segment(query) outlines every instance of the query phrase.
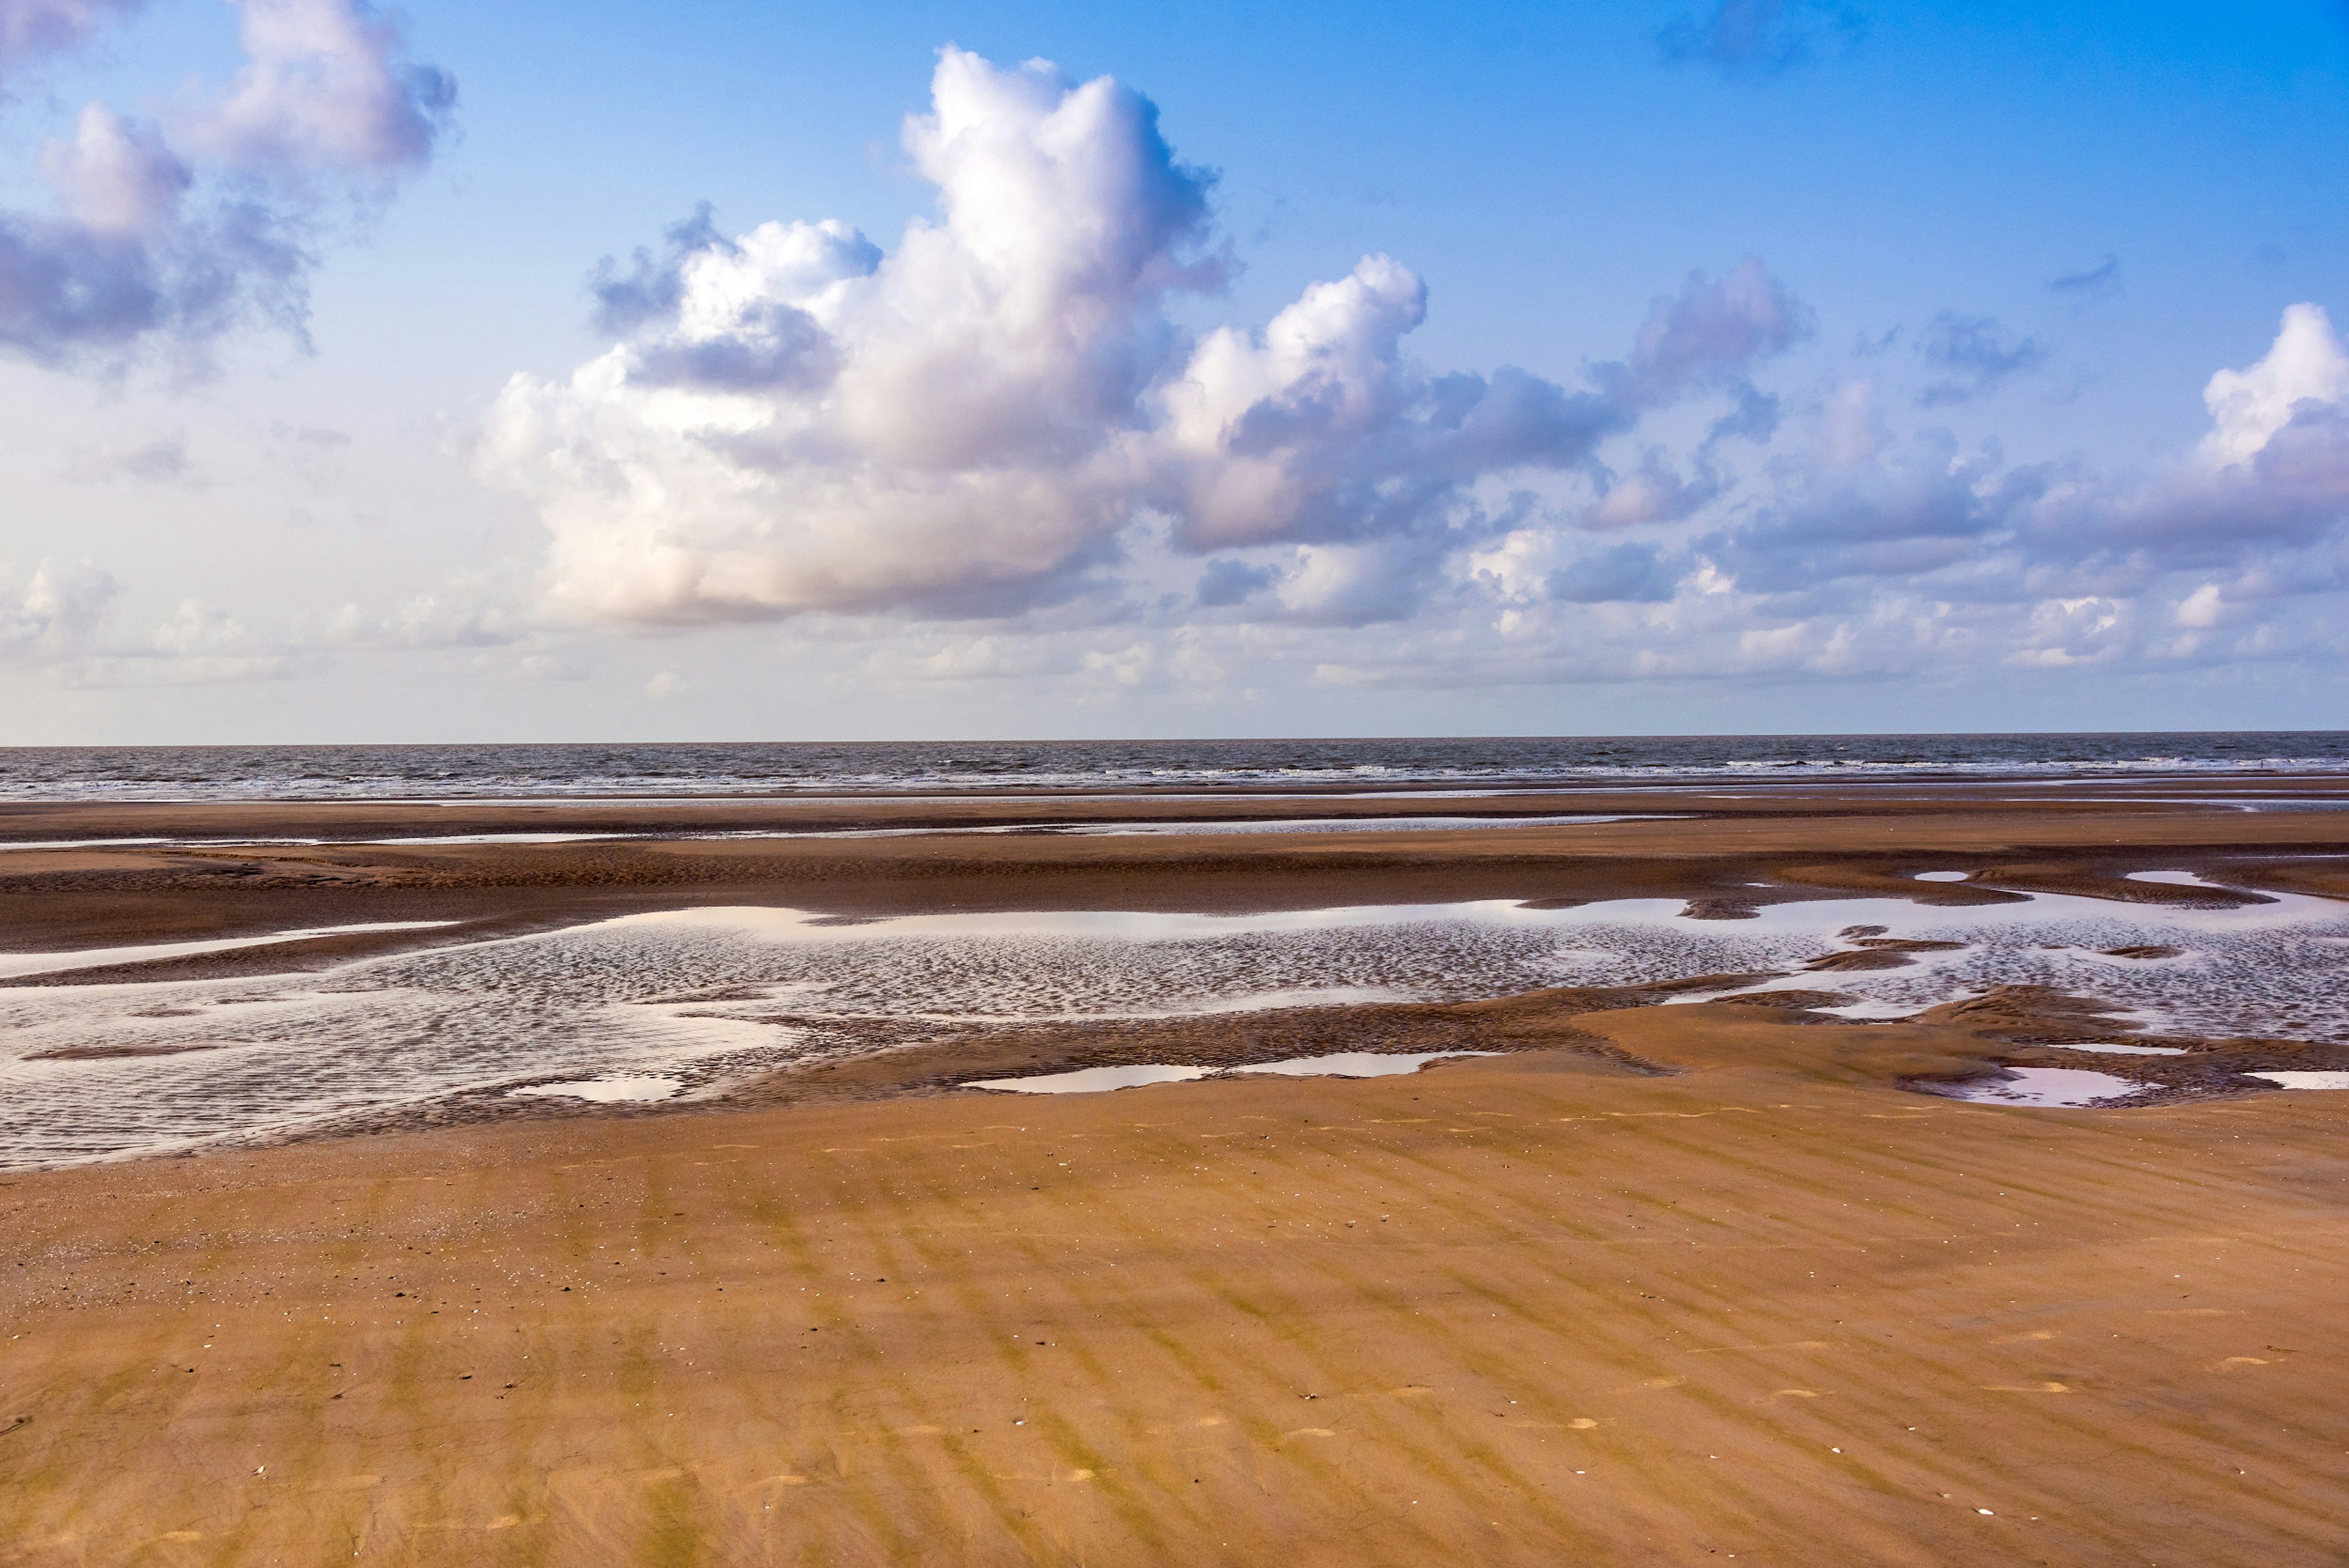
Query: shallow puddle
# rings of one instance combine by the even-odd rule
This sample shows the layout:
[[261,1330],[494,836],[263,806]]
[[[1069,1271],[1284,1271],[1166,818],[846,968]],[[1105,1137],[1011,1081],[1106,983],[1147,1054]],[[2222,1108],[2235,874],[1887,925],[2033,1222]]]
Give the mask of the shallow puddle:
[[1169,1082],[1191,1081],[1209,1076],[1211,1069],[1200,1067],[1168,1065],[1131,1065],[1092,1068],[1049,1075],[981,1080],[966,1080],[961,1088],[1041,1094],[1092,1093]]
[[1237,820],[1144,821],[1072,825],[1059,830],[1073,835],[1089,836],[1226,834],[1278,834],[1377,831],[1449,830],[1591,825],[1630,821],[1682,820],[1671,814],[1544,815],[1514,817],[1428,816],[1319,818]]
[[684,1087],[682,1081],[673,1078],[646,1075],[610,1075],[592,1078],[527,1086],[508,1090],[509,1096],[572,1098],[589,1101],[609,1103],[663,1100],[671,1098]]
[[163,961],[285,943],[320,939],[343,935],[442,928],[458,923],[452,920],[366,923],[287,931],[254,936],[36,954],[0,954],[0,979],[14,979],[92,968]]
[[2281,1070],[2248,1073],[2244,1076],[2263,1079],[2288,1089],[2336,1090],[2349,1090],[2349,1071],[2331,1070],[2305,1070],[2292,1071]]
[[2142,1093],[2148,1086],[2089,1069],[2032,1068],[2005,1068],[2005,1077],[1958,1085],[1940,1091],[1951,1098],[1977,1102],[2064,1108],[2086,1107]]
[[1413,1054],[1361,1052],[1338,1053],[1247,1065],[1228,1069],[1235,1073],[1267,1073],[1299,1077],[1326,1076],[1366,1078],[1413,1073],[1431,1062],[1503,1054],[1495,1052],[1453,1051]]
[[1273,1074],[1296,1077],[1369,1078],[1413,1073],[1430,1062],[1502,1054],[1470,1050],[1415,1054],[1346,1052],[1241,1066],[1226,1069],[1164,1064],[1100,1067],[1025,1078],[966,1080],[962,1088],[1030,1093],[1092,1093],[1166,1082],[1183,1082],[1233,1074]]

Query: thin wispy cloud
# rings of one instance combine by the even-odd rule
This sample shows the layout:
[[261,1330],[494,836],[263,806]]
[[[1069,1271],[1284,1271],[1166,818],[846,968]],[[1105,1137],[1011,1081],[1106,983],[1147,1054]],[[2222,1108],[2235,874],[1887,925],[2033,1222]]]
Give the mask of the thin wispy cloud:
[[1768,76],[1819,61],[1831,53],[1854,47],[1867,36],[1867,22],[1861,12],[1828,0],[1718,0],[1709,12],[1695,12],[1676,18],[1658,35],[1658,46],[1667,63],[1707,67],[1729,76]]
[[2044,366],[2051,354],[2049,346],[2038,339],[2012,331],[1992,318],[1945,310],[1933,316],[1919,343],[1919,355],[1937,377],[1920,392],[1918,399],[1921,407],[1932,407],[1960,403],[1992,393],[2009,381]]
[[2121,287],[2121,267],[2117,254],[2108,253],[2096,266],[2063,274],[2049,280],[2047,286],[2052,292],[2085,299],[2098,299],[2109,297],[2118,293]]

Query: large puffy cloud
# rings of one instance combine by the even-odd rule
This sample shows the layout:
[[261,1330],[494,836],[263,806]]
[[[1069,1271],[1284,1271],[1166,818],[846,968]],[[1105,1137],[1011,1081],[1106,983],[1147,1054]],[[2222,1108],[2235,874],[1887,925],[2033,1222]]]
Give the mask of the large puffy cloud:
[[917,169],[941,190],[937,220],[916,222],[887,258],[841,223],[769,223],[733,242],[698,223],[672,234],[671,254],[598,281],[604,318],[626,338],[558,385],[518,376],[491,412],[481,447],[484,470],[536,499],[553,532],[556,596],[587,614],[647,620],[699,620],[912,603],[979,607],[1024,596],[1077,565],[1121,523],[1142,464],[1138,402],[1168,348],[1161,297],[1217,276],[1206,255],[1206,178],[1175,162],[1147,101],[1105,78],[1076,87],[1043,63],[1006,70],[950,49],[937,66],[932,114],[908,121],[905,141]]
[[[151,343],[196,346],[255,310],[299,333],[321,204],[337,186],[371,198],[428,160],[453,99],[454,83],[439,69],[402,60],[395,34],[360,0],[241,0],[241,33],[249,61],[226,99],[187,117],[178,139],[102,102],[85,106],[71,133],[44,147],[39,162],[59,196],[59,216],[0,211],[0,344],[43,362],[120,362]],[[0,0],[0,65],[81,45],[101,23],[133,8],[60,0]]]
[[1159,392],[1156,452],[1164,463],[1156,497],[1179,521],[1179,538],[1196,548],[1357,539],[1418,531],[1456,498],[1457,487],[1484,474],[1521,467],[1568,468],[1586,460],[1601,438],[1629,426],[1632,409],[1597,391],[1574,393],[1519,370],[1432,377],[1403,360],[1401,342],[1425,316],[1425,289],[1416,275],[1389,257],[1373,254],[1342,280],[1313,285],[1257,337],[1237,328],[1221,328],[1204,338],[1174,380]]
[[[1925,324],[1916,356],[1816,366],[1810,389],[1756,386],[1767,365],[1813,335],[1811,313],[1754,260],[1656,297],[1625,348],[1569,385],[1515,367],[1448,373],[1412,355],[1430,290],[1407,265],[1381,253],[1309,288],[1262,325],[1177,328],[1221,280],[1206,175],[1175,160],[1146,100],[1108,80],[1074,84],[1042,64],[1006,69],[950,49],[905,139],[915,167],[937,186],[937,211],[887,251],[843,223],[794,222],[722,232],[706,211],[593,281],[596,316],[614,346],[563,379],[515,377],[488,413],[478,454],[482,473],[534,500],[549,530],[552,597],[571,616],[669,624],[816,615],[802,651],[844,635],[879,647],[859,666],[877,679],[952,680],[996,674],[1137,690],[1254,680],[1274,665],[1342,686],[1721,678],[1940,679],[1971,668],[2116,670],[2317,655],[2349,575],[2349,356],[2315,305],[2295,306],[2263,358],[2209,380],[2209,437],[2142,475],[2106,473],[2078,456],[2012,463],[1995,438],[1956,437],[1934,421],[2047,360],[2033,331],[1947,312]],[[950,625],[970,616],[1000,619],[973,644]]]
[[[1517,369],[1439,375],[1413,361],[1402,346],[1428,308],[1422,280],[1383,254],[1310,288],[1258,332],[1233,325],[1186,336],[1171,321],[1170,297],[1219,287],[1226,266],[1210,231],[1210,177],[1176,160],[1146,98],[1106,77],[1076,84],[1042,61],[1007,69],[951,47],[939,57],[930,113],[909,118],[904,139],[916,168],[937,187],[937,217],[913,223],[892,253],[841,223],[770,223],[729,239],[703,214],[672,231],[665,250],[597,273],[598,320],[621,340],[563,381],[515,377],[484,421],[481,470],[535,500],[551,531],[555,598],[587,616],[675,623],[878,608],[951,614],[1011,611],[1070,593],[1119,557],[1136,518],[1160,520],[1177,551],[1288,550],[1268,607],[1303,621],[1351,624],[1407,614],[1446,552],[1494,526],[1480,488],[1508,473],[1573,470],[1653,406],[1728,385],[1802,333],[1802,309],[1754,263],[1659,301],[1628,362],[1600,366],[1593,388],[1572,390]],[[1271,568],[1228,562],[1202,583],[1206,602],[1248,599]]]

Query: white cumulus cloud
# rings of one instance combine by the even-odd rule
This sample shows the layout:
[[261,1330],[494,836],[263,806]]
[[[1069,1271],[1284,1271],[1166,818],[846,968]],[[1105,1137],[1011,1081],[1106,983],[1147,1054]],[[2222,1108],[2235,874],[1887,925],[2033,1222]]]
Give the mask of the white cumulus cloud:
[[118,580],[88,562],[67,563],[44,562],[25,580],[0,572],[0,659],[53,660],[79,651],[97,635],[123,589]]
[[[1595,389],[1571,391],[1524,371],[1439,375],[1411,360],[1402,345],[1428,308],[1423,281],[1392,257],[1366,256],[1344,277],[1313,285],[1259,332],[1235,325],[1186,335],[1171,320],[1171,296],[1218,290],[1226,267],[1209,219],[1212,177],[1176,160],[1147,98],[1107,77],[1077,84],[1043,61],[1006,68],[950,46],[939,56],[929,112],[909,118],[903,139],[916,169],[936,187],[936,216],[914,222],[889,253],[839,222],[768,223],[730,239],[703,214],[672,231],[666,250],[598,273],[599,320],[619,341],[564,379],[516,376],[486,416],[478,459],[483,475],[532,499],[551,531],[550,585],[556,602],[586,617],[676,624],[864,609],[955,615],[1017,611],[1068,593],[1115,566],[1136,519],[1159,520],[1179,552],[1288,546],[1294,568],[1270,603],[1306,619],[1354,624],[1405,614],[1433,579],[1433,562],[1486,526],[1474,487],[1516,470],[1573,469],[1657,403],[1728,383],[1803,331],[1802,309],[1754,263],[1660,301],[1629,362],[1600,366]],[[1202,596],[1229,603],[1268,569],[1226,567]]]
[[2222,369],[2212,376],[2202,395],[2214,424],[2201,449],[2211,463],[2223,466],[2245,463],[2259,455],[2301,413],[2349,404],[2349,357],[2322,305],[2302,302],[2285,310],[2276,340],[2264,358],[2242,370]]

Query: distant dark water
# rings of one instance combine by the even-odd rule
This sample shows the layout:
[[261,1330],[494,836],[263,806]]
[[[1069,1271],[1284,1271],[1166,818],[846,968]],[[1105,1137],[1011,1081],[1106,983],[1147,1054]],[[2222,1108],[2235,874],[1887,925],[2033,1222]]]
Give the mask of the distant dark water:
[[1128,789],[1265,787],[1454,788],[1850,777],[2043,778],[2349,770],[2349,731],[2294,732],[1432,739],[184,748],[0,748],[0,799],[391,799],[717,795],[847,791],[922,792],[1033,788]]

